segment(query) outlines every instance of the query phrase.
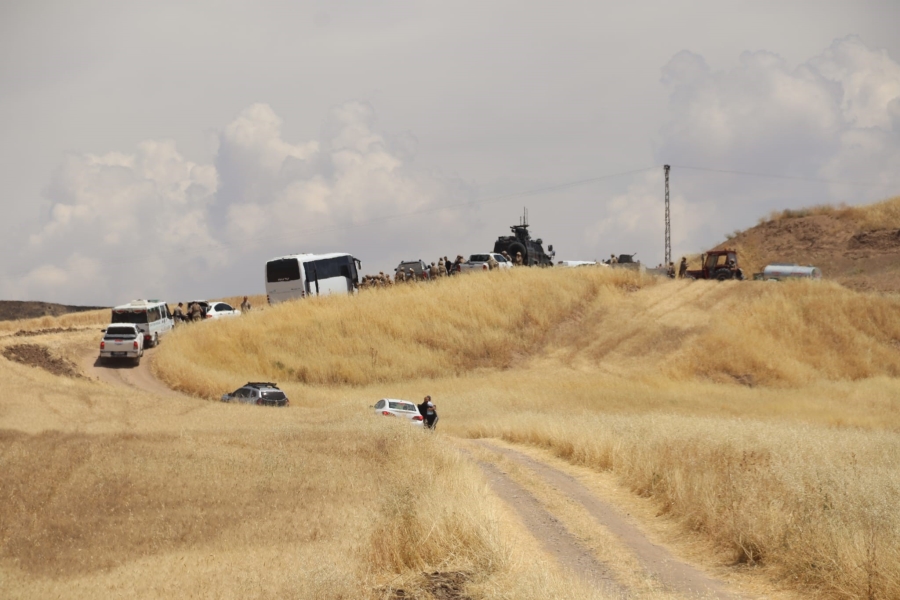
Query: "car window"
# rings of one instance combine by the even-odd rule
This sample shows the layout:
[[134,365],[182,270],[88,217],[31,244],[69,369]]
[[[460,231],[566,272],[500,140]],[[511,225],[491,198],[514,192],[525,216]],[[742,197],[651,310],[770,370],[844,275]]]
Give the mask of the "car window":
[[484,255],[480,254],[478,255],[473,255],[470,257],[470,261],[475,262],[488,262],[489,258],[488,255]]
[[261,393],[262,397],[273,400],[281,400],[285,399],[285,394],[280,391],[263,391]]
[[136,333],[134,328],[130,327],[117,327],[109,326],[106,331],[106,336],[109,337],[115,336],[116,337],[135,337]]
[[375,404],[375,408],[377,409],[381,409],[384,408],[385,404],[385,400],[380,400]]
[[504,263],[507,262],[506,258],[502,255],[493,255],[496,261]]
[[230,305],[223,303],[217,303],[214,307],[216,311],[230,311],[234,310]]

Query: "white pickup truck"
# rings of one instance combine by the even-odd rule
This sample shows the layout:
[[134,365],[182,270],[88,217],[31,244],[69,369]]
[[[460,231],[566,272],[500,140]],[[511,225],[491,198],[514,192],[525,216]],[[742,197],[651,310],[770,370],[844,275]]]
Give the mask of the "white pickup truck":
[[144,352],[144,334],[136,324],[124,323],[116,323],[108,326],[100,343],[100,360],[109,359],[132,359],[135,365],[139,364]]
[[485,271],[489,270],[489,258],[493,257],[500,269],[512,268],[513,265],[501,254],[496,253],[486,253],[482,254],[472,254],[467,261],[460,263],[459,268],[460,273],[475,271]]

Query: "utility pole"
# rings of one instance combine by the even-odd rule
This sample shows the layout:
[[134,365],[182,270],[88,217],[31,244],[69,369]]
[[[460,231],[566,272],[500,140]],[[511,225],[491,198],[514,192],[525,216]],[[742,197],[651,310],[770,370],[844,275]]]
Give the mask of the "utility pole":
[[670,198],[669,183],[670,165],[664,165],[665,185],[665,259],[664,266],[667,267],[671,261],[671,236],[670,213]]

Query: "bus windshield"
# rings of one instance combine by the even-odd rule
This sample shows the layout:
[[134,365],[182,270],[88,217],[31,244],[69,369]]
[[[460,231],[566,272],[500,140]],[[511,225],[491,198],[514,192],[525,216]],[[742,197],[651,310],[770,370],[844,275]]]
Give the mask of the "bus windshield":
[[149,324],[148,313],[146,310],[117,310],[113,309],[112,314],[111,323]]

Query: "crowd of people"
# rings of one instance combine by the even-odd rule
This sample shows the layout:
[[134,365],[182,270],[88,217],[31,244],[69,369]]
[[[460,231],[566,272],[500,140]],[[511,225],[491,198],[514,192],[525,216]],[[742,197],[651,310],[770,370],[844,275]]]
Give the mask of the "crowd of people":
[[[447,256],[442,257],[419,270],[409,267],[405,270],[401,268],[397,269],[393,277],[389,274],[382,271],[375,275],[364,275],[359,285],[360,289],[391,286],[397,284],[425,282],[432,281],[458,273],[460,265],[466,262],[462,255],[457,255],[455,260],[451,261]],[[524,262],[521,253],[517,252],[514,259],[506,251],[502,251],[504,258],[514,266],[522,266]],[[488,269],[493,270],[499,268],[499,262],[488,253]]]
[[[197,302],[192,302],[186,310],[183,302],[179,302],[176,307],[172,312],[173,319],[176,325],[180,323],[202,321],[205,315],[203,307]],[[248,296],[244,296],[240,306],[241,314],[247,314],[251,309],[251,305]]]

